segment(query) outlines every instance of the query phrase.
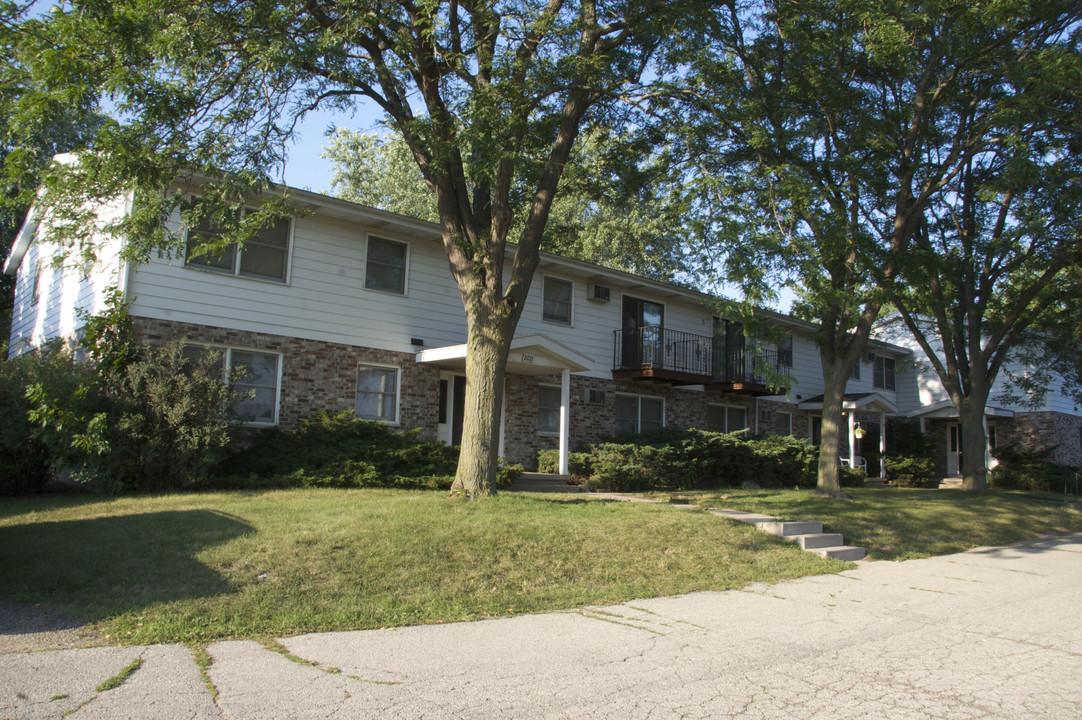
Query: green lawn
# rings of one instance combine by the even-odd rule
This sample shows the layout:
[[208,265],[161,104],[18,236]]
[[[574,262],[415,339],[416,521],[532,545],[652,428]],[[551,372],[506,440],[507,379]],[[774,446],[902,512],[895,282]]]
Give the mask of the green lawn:
[[185,642],[197,644],[223,638],[267,638],[309,632],[445,622],[631,600],[635,598],[744,587],[747,583],[839,571],[849,565],[825,560],[741,524],[725,521],[701,511],[664,506],[584,500],[580,497],[505,493],[495,499],[472,503],[445,499],[443,492],[298,490],[269,492],[189,494],[151,497],[9,499],[0,501],[0,598],[24,604],[39,604],[96,625],[100,632],[124,643]]
[[792,520],[822,520],[825,531],[842,533],[847,544],[865,547],[871,559],[900,560],[946,554],[983,546],[999,546],[1047,535],[1082,532],[1082,513],[1035,495],[1012,492],[966,493],[961,490],[887,489],[844,489],[850,500],[834,501],[818,496],[811,490],[736,490],[686,494],[691,500],[709,507],[720,507],[757,512]]

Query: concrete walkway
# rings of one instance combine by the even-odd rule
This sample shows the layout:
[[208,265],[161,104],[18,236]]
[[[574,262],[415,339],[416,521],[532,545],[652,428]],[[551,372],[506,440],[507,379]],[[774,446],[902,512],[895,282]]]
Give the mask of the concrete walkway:
[[[207,648],[212,662],[203,675],[189,650],[181,646],[105,647],[0,654],[0,718],[73,718],[217,718],[652,718],[978,718],[1058,719],[1082,717],[1082,535],[903,563],[865,562],[849,572],[733,591],[634,601],[624,605],[472,623],[298,636],[282,640],[280,653],[253,642],[219,642]],[[142,663],[115,689],[97,688],[141,658]]]

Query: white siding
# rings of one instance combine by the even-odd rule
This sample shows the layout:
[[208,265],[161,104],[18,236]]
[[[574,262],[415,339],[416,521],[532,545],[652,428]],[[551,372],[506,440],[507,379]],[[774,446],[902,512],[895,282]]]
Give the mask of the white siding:
[[366,228],[334,219],[311,216],[294,220],[288,284],[227,275],[183,266],[183,259],[154,260],[133,272],[130,291],[134,299],[133,311],[140,316],[400,351],[414,351],[410,338],[423,338],[426,348],[465,342],[465,322],[461,299],[451,277],[442,247],[436,242],[414,239],[381,229],[372,234],[410,243],[406,296],[364,289],[366,240]]
[[[39,346],[48,339],[69,338],[77,334],[83,324],[83,314],[94,314],[104,310],[107,293],[110,287],[123,288],[123,264],[119,256],[120,242],[101,234],[96,240],[96,261],[86,265],[81,258],[69,256],[56,244],[33,240],[25,253],[18,268],[11,326],[9,354],[14,355]],[[120,200],[105,207],[98,215],[103,224],[124,210],[124,201]],[[35,270],[37,274],[38,302],[34,303],[32,298]]]

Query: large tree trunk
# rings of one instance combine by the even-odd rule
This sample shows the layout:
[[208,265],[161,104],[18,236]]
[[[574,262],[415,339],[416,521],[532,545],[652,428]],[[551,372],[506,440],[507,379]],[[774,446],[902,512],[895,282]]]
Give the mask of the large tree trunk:
[[961,427],[962,450],[961,469],[964,490],[981,492],[988,491],[987,478],[986,455],[987,440],[984,424],[986,398],[976,398],[971,395],[963,399],[958,408]]
[[842,414],[842,405],[845,385],[844,381],[840,383],[835,379],[836,373],[833,368],[824,373],[825,380],[821,424],[821,435],[818,470],[817,493],[834,498],[842,496],[840,480],[839,440],[841,436]]
[[483,322],[472,316],[468,331],[466,362],[466,395],[464,409],[462,441],[455,480],[452,486],[452,494],[459,493],[470,499],[495,495],[500,433],[507,359],[516,323],[509,318],[498,318],[490,315]]

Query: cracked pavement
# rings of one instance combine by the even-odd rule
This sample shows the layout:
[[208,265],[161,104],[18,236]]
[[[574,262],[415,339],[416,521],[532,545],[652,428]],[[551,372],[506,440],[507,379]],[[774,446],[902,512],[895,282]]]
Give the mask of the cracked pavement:
[[[279,640],[281,653],[254,641],[221,641],[206,648],[211,661],[203,674],[188,647],[170,645],[26,651],[17,641],[0,654],[0,718],[270,719],[421,718],[895,718],[1024,719],[1079,717],[1082,713],[1082,535],[900,563],[864,562],[852,571],[730,591],[631,601],[621,605],[467,623],[304,635]],[[140,658],[143,663],[116,688],[98,688]]]

